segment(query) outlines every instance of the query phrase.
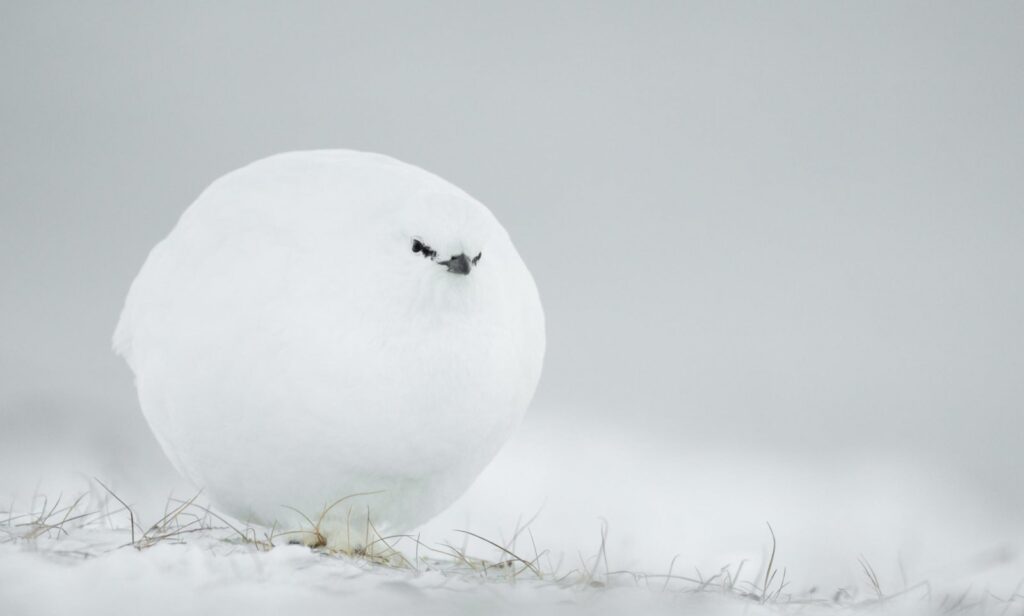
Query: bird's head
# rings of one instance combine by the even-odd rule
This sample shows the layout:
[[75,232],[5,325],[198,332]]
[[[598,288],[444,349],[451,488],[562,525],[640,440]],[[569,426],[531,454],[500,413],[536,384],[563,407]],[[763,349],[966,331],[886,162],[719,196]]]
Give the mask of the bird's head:
[[406,206],[399,217],[401,229],[394,239],[401,245],[395,247],[405,252],[410,267],[423,268],[432,273],[441,273],[446,276],[471,277],[476,270],[485,266],[491,256],[499,258],[504,246],[502,238],[497,236],[504,233],[490,212],[467,196],[447,192],[443,193],[422,195]]

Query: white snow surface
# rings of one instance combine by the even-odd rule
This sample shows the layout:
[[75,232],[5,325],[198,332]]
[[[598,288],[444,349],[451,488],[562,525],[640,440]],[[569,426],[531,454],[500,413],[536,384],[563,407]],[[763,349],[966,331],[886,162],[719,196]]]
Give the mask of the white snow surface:
[[[735,453],[677,450],[669,438],[655,442],[610,426],[549,421],[542,415],[532,418],[459,502],[416,532],[423,546],[464,548],[466,554],[498,562],[508,557],[486,543],[455,530],[467,530],[507,546],[515,529],[537,516],[515,542],[515,552],[531,562],[537,553],[542,580],[523,570],[512,580],[499,569],[481,573],[444,558],[406,542],[401,549],[416,567],[396,568],[284,544],[264,552],[223,530],[185,534],[140,550],[131,547],[126,513],[107,497],[108,518],[29,539],[0,540],[0,614],[200,613],[397,613],[704,613],[940,613],[954,606],[959,613],[1022,613],[1021,522],[951,476],[933,477],[909,459],[836,460],[824,466],[777,454],[737,457]],[[64,504],[75,491],[91,490],[87,500],[102,501],[105,493],[89,475],[108,476],[110,487],[133,507],[143,529],[161,517],[169,489],[187,500],[193,493],[156,459],[142,458],[121,468],[78,461],[82,476],[66,478],[48,469],[69,469],[69,461],[50,455],[30,469],[31,453],[8,447],[0,456],[4,468],[21,470],[4,476],[3,487],[15,512],[29,510],[34,493],[46,494],[51,508],[62,490]],[[777,538],[772,587],[786,586],[766,604],[739,595],[760,589],[772,542],[765,522],[770,522]],[[734,593],[721,590],[722,571],[735,576],[744,562]],[[887,601],[879,603],[864,566],[872,570]],[[605,549],[601,551],[601,527],[608,528]],[[683,578],[711,580],[704,588]]]

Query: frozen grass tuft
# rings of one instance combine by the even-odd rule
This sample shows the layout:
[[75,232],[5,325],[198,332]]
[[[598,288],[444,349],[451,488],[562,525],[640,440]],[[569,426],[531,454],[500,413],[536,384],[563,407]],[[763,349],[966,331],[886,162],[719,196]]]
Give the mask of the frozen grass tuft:
[[673,601],[686,597],[720,597],[748,613],[752,606],[772,612],[798,611],[804,613],[875,610],[960,614],[1024,614],[1024,581],[1008,596],[969,588],[959,593],[934,593],[927,580],[909,584],[905,575],[894,591],[888,589],[864,555],[858,561],[864,577],[861,584],[822,591],[816,588],[796,593],[784,567],[780,567],[782,553],[774,529],[768,524],[766,559],[757,567],[746,561],[728,564],[709,576],[696,569],[692,574],[680,573],[680,555],[674,557],[663,572],[646,572],[612,568],[607,548],[608,524],[602,520],[595,546],[588,557],[581,552],[566,565],[564,556],[539,547],[530,527],[537,515],[516,527],[508,540],[496,540],[463,528],[451,531],[458,541],[429,545],[417,535],[380,535],[366,512],[364,546],[353,550],[330,550],[320,527],[327,513],[355,494],[330,504],[316,518],[302,514],[309,528],[285,531],[246,524],[216,513],[195,494],[188,499],[168,498],[161,516],[147,526],[127,502],[98,479],[90,491],[70,499],[35,496],[24,512],[12,505],[0,514],[0,543],[52,559],[95,560],[126,549],[145,552],[159,546],[205,546],[213,553],[264,553],[299,540],[320,558],[349,563],[367,572],[386,572],[412,578],[426,574],[485,588],[525,587],[553,592],[560,602],[600,601],[600,594],[626,590]]

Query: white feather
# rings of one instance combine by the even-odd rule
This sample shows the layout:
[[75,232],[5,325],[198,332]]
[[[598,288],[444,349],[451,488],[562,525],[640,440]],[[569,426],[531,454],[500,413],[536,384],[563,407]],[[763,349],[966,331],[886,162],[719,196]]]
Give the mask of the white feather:
[[[363,541],[366,511],[380,532],[403,532],[429,519],[459,496],[510,436],[529,404],[541,372],[545,345],[543,313],[533,279],[501,225],[483,205],[449,183],[421,169],[384,156],[341,150],[287,153],[257,161],[214,182],[185,213],[171,234],[154,248],[131,288],[114,337],[114,347],[134,370],[141,407],[161,446],[178,470],[234,516],[296,528],[303,520],[290,506],[314,519],[335,500],[358,493],[380,492],[348,500],[330,512],[321,529],[337,547]],[[462,253],[482,258],[468,275],[452,273],[437,262]],[[439,253],[434,261],[411,249],[413,238],[419,238]]]

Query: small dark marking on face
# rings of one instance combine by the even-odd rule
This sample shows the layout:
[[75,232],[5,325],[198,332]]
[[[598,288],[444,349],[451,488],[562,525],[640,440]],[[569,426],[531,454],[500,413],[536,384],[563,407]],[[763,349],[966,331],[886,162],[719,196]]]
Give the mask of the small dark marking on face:
[[468,275],[472,269],[471,260],[464,254],[460,254],[450,258],[449,260],[440,262],[441,265],[446,265],[448,272],[464,275]]
[[425,258],[433,259],[436,255],[436,251],[418,239],[414,239],[412,245],[412,251],[422,253]]
[[475,265],[478,263],[482,256],[482,252],[481,252],[472,259],[472,264]]

